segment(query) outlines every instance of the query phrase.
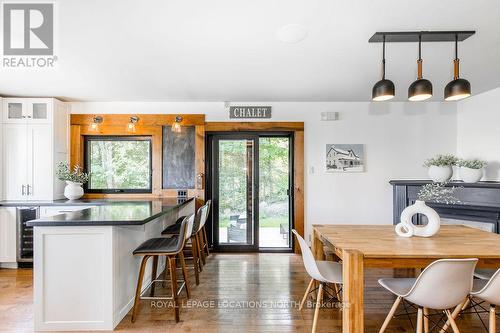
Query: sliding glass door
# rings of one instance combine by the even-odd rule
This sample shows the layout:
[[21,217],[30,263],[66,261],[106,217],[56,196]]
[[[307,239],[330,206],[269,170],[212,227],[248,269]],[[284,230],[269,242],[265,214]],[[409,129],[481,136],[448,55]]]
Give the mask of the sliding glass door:
[[207,156],[211,156],[209,163],[209,189],[208,197],[213,200],[212,225],[212,240],[215,249],[220,250],[243,251],[255,251],[261,249],[291,249],[290,235],[292,210],[290,193],[291,185],[291,137],[287,135],[267,135],[255,133],[223,133],[210,135],[208,139],[209,147]]

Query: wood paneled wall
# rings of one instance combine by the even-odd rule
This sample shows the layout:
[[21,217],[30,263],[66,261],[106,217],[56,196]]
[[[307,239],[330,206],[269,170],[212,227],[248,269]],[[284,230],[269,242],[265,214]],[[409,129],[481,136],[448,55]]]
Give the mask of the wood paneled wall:
[[[97,115],[102,117],[103,121],[99,126],[97,131],[91,131],[90,125],[96,115],[90,114],[73,114],[70,121],[71,125],[70,141],[71,145],[70,158],[70,163],[72,166],[76,164],[84,166],[84,135],[90,135],[94,136],[99,135],[107,136],[112,135],[143,135],[152,137],[152,194],[86,194],[85,197],[90,198],[119,197],[144,197],[177,196],[177,190],[173,189],[162,189],[162,127],[174,123],[177,116],[182,116],[181,126],[194,126],[196,133],[196,152],[195,173],[203,177],[205,165],[204,158],[204,137],[205,115],[199,114],[177,114],[173,115],[157,114],[109,114]],[[196,197],[199,204],[204,200],[204,183],[202,182],[198,188],[188,189],[188,195]],[[134,133],[127,131],[127,126],[132,116],[138,116],[140,120],[136,124],[136,129]]]

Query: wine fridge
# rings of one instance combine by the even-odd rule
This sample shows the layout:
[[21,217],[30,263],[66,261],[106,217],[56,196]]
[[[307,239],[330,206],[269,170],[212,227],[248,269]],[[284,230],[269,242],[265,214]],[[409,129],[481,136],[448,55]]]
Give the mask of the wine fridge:
[[39,207],[17,207],[17,263],[33,263],[33,227],[27,226],[27,221],[33,220],[39,218]]

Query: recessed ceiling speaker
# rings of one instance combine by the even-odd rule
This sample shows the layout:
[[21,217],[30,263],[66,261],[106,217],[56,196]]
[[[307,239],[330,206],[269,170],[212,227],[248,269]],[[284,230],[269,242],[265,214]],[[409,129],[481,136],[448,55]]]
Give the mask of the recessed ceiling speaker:
[[372,101],[386,101],[394,98],[395,94],[395,86],[392,81],[385,78],[385,36],[383,36],[382,64],[382,71],[381,80],[376,83],[375,84],[372,89]]

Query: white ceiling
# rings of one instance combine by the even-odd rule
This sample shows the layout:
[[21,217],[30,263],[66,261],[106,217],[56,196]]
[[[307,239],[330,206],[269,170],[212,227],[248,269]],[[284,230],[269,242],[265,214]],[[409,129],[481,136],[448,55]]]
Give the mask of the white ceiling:
[[[57,64],[55,69],[0,69],[0,95],[57,96],[68,100],[141,101],[370,101],[372,84],[379,79],[381,44],[370,44],[366,41],[376,31],[435,30],[477,30],[476,35],[462,43],[459,50],[461,61],[461,76],[470,80],[474,94],[500,86],[500,0],[427,0],[413,1],[391,0],[211,0],[153,0],[149,1],[127,0],[113,1],[66,0],[56,1],[58,25],[56,42]],[[405,100],[408,86],[416,77],[417,44],[387,44],[387,76],[395,82],[398,100]],[[435,101],[442,100],[443,88],[452,76],[453,47],[451,43],[423,44],[424,76],[434,83]],[[307,38],[296,44],[285,43],[276,39],[276,30],[287,24],[301,24],[307,29]]]

